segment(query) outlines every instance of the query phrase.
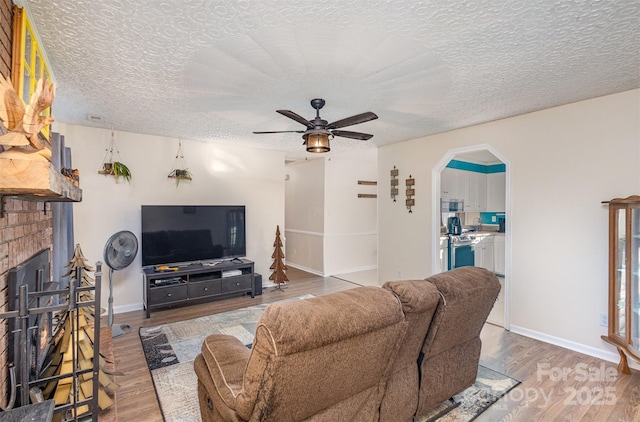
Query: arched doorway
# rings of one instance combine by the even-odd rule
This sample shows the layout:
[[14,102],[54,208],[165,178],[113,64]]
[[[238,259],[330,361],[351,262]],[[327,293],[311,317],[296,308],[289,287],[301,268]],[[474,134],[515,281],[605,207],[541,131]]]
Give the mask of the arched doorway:
[[[504,242],[504,256],[495,256],[499,259],[504,259],[499,265],[504,265],[504,274],[499,273],[498,276],[503,286],[497,305],[490,316],[489,322],[500,325],[509,331],[510,323],[509,301],[510,293],[511,231],[510,186],[511,164],[507,158],[494,148],[487,144],[476,145],[449,150],[436,165],[433,170],[432,177],[433,182],[432,213],[433,218],[432,225],[433,233],[441,233],[443,229],[443,216],[448,215],[441,208],[441,199],[443,195],[442,184],[443,179],[442,172],[450,163],[458,165],[468,163],[472,165],[492,167],[497,165],[504,169],[504,235],[494,236],[498,241]],[[467,227],[477,224],[481,220],[478,216],[488,216],[487,221],[482,221],[481,226],[483,231],[498,230],[498,223],[494,213],[483,212],[481,207],[466,211],[461,216],[472,216],[463,223]],[[432,251],[433,273],[441,272],[445,267],[441,262],[441,243],[440,236],[433,236]]]

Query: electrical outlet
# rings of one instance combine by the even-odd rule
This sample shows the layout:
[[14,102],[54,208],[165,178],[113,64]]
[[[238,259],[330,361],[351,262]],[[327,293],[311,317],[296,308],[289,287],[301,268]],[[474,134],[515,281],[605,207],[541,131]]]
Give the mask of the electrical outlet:
[[401,279],[402,277],[402,272],[403,271],[399,270],[398,269],[397,274],[398,279]]
[[599,313],[599,325],[602,327],[608,327],[608,317],[607,313],[601,312],[603,313]]
[[497,218],[495,215],[491,217],[491,221],[493,222],[497,222]]

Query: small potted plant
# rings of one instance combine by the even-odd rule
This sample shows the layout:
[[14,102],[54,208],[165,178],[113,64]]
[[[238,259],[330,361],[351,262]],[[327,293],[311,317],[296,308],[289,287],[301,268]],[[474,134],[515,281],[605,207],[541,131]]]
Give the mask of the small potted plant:
[[130,182],[132,175],[130,170],[124,163],[115,161],[117,162],[112,162],[113,166],[113,170],[112,174],[116,177],[115,178],[117,182],[121,176],[122,177],[128,182]]
[[112,175],[114,176],[117,182],[121,176],[123,178],[128,182],[130,182],[132,175],[130,170],[125,164],[121,162],[116,161],[114,162],[106,162],[102,164],[102,169],[98,171],[99,174]]
[[174,169],[168,176],[168,178],[174,178],[176,181],[176,186],[178,186],[179,182],[182,180],[192,180],[192,174],[186,169]]

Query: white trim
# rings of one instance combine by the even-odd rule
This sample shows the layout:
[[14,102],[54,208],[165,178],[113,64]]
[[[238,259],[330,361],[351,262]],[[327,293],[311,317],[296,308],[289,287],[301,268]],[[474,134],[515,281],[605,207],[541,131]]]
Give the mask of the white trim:
[[284,232],[287,233],[287,232],[291,233],[308,235],[315,236],[322,236],[325,234],[318,232],[313,232],[301,230],[289,229],[285,229]]
[[617,363],[619,359],[619,354],[616,352],[610,352],[591,346],[586,345],[532,330],[522,327],[512,325],[510,332],[531,338],[574,351],[611,362]]
[[317,270],[309,268],[296,264],[285,262],[285,264],[289,267],[295,268],[300,270],[324,277],[325,275],[321,272]]
[[118,306],[113,307],[113,313],[116,314],[130,312],[135,311],[144,310],[144,304],[142,303],[136,303],[134,304],[133,304]]
[[366,266],[345,270],[333,271],[331,275],[329,276],[333,276],[337,274],[349,274],[364,271],[377,270],[377,265],[368,265],[370,266]]
[[349,233],[325,233],[305,231],[301,230],[289,229],[284,230],[285,233],[289,232],[289,233],[309,235],[313,236],[336,237],[350,237],[371,236],[377,236],[378,232],[371,232]]
[[501,162],[505,164],[505,202],[505,214],[506,218],[505,237],[505,293],[504,328],[510,331],[510,306],[511,302],[510,298],[511,288],[511,258],[512,254],[511,241],[511,175],[512,169],[511,162],[502,154],[490,145],[486,143],[450,149],[438,162],[434,167],[432,171],[432,231],[433,235],[431,240],[432,244],[432,275],[440,272],[439,256],[440,246],[440,237],[435,235],[440,232],[440,199],[441,171],[445,168],[449,161],[459,154],[483,150],[487,150],[497,157]]

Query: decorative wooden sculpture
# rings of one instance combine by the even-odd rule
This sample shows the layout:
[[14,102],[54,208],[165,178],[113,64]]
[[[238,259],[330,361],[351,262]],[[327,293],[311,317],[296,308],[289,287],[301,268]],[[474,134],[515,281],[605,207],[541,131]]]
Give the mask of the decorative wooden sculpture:
[[50,148],[39,139],[38,135],[41,130],[52,123],[55,119],[50,116],[43,116],[42,112],[51,106],[55,95],[55,85],[47,80],[39,79],[34,92],[31,97],[28,106],[24,103],[13,87],[12,83],[0,75],[0,118],[8,132],[0,137],[0,145],[15,147],[28,147],[38,150],[49,149],[41,154],[47,158],[51,157]]
[[288,279],[285,272],[288,269],[284,263],[284,254],[282,250],[283,244],[281,240],[280,235],[279,224],[276,230],[276,235],[274,243],[274,253],[271,255],[274,261],[270,268],[274,271],[272,273],[269,278],[269,279],[277,283],[277,289],[282,290],[281,284],[284,284]]
[[409,213],[412,213],[412,206],[415,206],[415,200],[413,197],[415,194],[415,190],[413,187],[415,184],[415,180],[410,174],[409,179],[406,179],[406,194],[407,198],[406,201],[406,206],[409,211]]

